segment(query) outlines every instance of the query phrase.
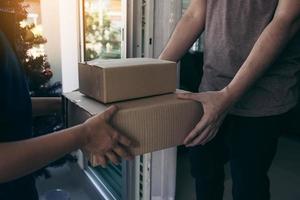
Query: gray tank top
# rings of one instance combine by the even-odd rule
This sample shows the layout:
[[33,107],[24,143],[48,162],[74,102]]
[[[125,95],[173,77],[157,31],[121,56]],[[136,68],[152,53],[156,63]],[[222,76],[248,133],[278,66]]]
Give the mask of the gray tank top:
[[[273,18],[278,2],[278,0],[207,0],[206,26],[204,36],[204,71],[202,80],[199,89],[201,91],[213,91],[220,90],[228,85],[248,56],[255,43],[260,35]],[[299,87],[298,83],[300,68],[300,32],[298,32],[281,54],[272,65],[269,69],[241,99],[234,107],[231,111],[231,114],[254,117],[276,115],[281,114],[286,112],[296,105],[298,100]]]

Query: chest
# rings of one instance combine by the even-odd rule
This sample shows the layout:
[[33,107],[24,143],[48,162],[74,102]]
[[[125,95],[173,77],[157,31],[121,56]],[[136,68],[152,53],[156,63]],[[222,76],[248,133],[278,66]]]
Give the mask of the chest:
[[258,17],[266,15],[274,14],[275,11],[279,0],[207,0],[207,14],[208,16],[215,15],[220,16],[227,20],[233,19],[232,20],[244,17],[248,17],[247,20],[254,20]]

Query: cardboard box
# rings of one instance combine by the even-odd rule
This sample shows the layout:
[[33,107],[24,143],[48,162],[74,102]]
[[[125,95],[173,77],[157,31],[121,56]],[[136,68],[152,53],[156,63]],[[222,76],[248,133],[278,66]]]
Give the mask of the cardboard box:
[[79,88],[80,92],[103,103],[107,103],[156,95],[169,93],[173,93],[176,89],[176,78],[177,68],[176,63],[168,61],[148,58],[128,58],[130,59],[101,60],[97,60],[84,63],[79,63]]
[[[138,146],[132,148],[131,150],[134,155],[139,155],[175,146],[181,145],[186,135],[192,130],[202,117],[203,112],[201,104],[194,101],[177,99],[175,94],[169,94],[167,95],[163,95],[135,100],[116,103],[119,108],[119,110],[113,118],[111,122],[114,128],[115,128],[125,135],[137,142]],[[87,97],[79,92],[73,92],[71,93],[64,94],[66,101],[66,112],[68,127],[73,126],[83,122],[90,117],[99,113],[102,113],[108,106]],[[92,159],[90,163],[94,163]]]

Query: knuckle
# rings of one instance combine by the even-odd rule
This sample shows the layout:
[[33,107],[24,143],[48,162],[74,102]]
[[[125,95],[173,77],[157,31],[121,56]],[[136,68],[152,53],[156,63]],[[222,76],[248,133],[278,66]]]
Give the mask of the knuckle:
[[112,139],[114,140],[118,140],[120,137],[119,133],[117,131],[113,131],[112,134]]

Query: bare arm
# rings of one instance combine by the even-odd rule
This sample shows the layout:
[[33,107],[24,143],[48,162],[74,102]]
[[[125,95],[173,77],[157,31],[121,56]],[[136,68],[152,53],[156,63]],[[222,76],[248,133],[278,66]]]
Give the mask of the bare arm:
[[55,160],[61,157],[67,153],[75,150],[83,146],[86,140],[85,134],[81,134],[83,126],[78,126],[73,128],[65,130],[59,133],[52,134],[36,138],[18,142],[6,143],[0,143],[0,183],[8,181],[22,176],[32,172],[46,165],[50,162]]
[[269,68],[278,55],[282,52],[284,48],[294,35],[299,31],[300,27],[300,1],[290,0],[280,0],[275,14],[273,19],[270,23],[265,29],[255,44],[250,54],[234,78],[231,82],[225,89],[228,94],[230,102],[236,102],[258,78],[262,76],[265,71]]
[[52,134],[40,137],[17,142],[5,143],[0,143],[0,183],[6,182],[28,174],[40,168],[70,152],[83,147],[89,153],[98,154],[102,160],[101,164],[105,165],[107,158],[117,163],[116,156],[121,156],[125,158],[130,158],[130,153],[123,147],[127,147],[130,145],[130,141],[126,138],[118,133],[107,124],[107,122],[116,111],[116,107],[110,107],[105,113],[96,116],[86,121],[84,124]]
[[180,98],[187,99],[192,99],[203,103],[204,115],[194,130],[192,130],[186,138],[184,142],[187,146],[193,146],[206,143],[215,137],[220,126],[230,107],[241,98],[241,97],[264,73],[276,59],[276,58],[283,50],[288,43],[300,29],[300,1],[290,0],[280,0],[273,19],[261,34],[248,57],[235,76],[228,86],[223,89],[223,90],[215,92],[208,92],[195,94],[179,95]]
[[179,60],[192,45],[203,31],[205,26],[206,2],[206,0],[192,0],[187,10],[183,16],[178,23],[172,35],[165,48],[161,54],[160,59],[168,60],[176,62]]
[[33,116],[37,116],[46,115],[52,113],[60,113],[61,111],[61,98],[59,97],[33,97],[31,98],[32,102],[32,108]]

